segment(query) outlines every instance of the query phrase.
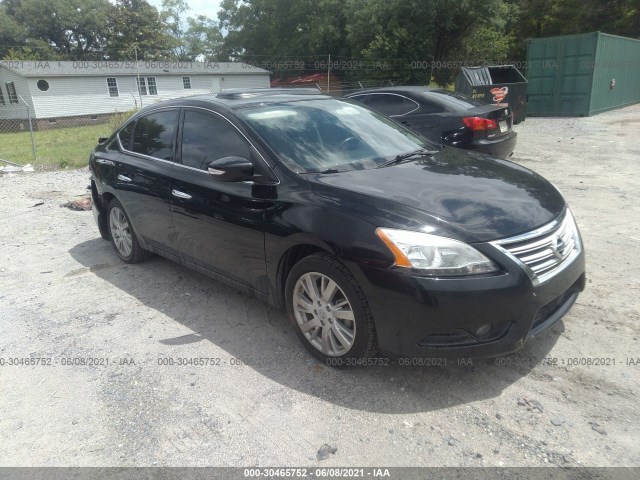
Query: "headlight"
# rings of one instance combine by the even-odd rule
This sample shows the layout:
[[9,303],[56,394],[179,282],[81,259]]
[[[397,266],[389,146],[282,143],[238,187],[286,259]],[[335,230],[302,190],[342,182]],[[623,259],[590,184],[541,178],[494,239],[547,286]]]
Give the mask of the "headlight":
[[498,266],[473,247],[465,243],[452,239],[420,232],[400,230],[385,228],[377,228],[376,233],[395,256],[395,266],[419,270],[424,274],[435,276],[452,276],[482,274],[496,272],[500,270]]

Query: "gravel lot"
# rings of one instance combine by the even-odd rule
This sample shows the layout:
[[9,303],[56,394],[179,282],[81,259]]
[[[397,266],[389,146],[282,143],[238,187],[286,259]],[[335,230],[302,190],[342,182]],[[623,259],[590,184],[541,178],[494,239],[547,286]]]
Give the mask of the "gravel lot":
[[[546,466],[640,466],[638,403],[640,372],[638,343],[640,300],[640,147],[636,137],[640,126],[640,105],[588,118],[564,119],[530,119],[518,126],[519,140],[514,160],[546,176],[563,191],[579,222],[587,249],[588,288],[562,323],[514,356],[473,362],[473,366],[428,368],[394,366],[337,370],[319,364],[304,352],[283,314],[204,276],[157,257],[138,265],[123,265],[110,244],[100,239],[91,212],[60,208],[60,204],[86,192],[88,170],[0,176],[0,362],[0,465],[7,466],[349,466]],[[172,358],[215,358],[209,366],[160,365]],[[108,359],[108,365],[63,365],[71,358]],[[51,365],[9,365],[10,358],[50,359]],[[325,443],[337,450],[321,461],[317,452]],[[609,359],[610,365],[580,365],[581,359]]]

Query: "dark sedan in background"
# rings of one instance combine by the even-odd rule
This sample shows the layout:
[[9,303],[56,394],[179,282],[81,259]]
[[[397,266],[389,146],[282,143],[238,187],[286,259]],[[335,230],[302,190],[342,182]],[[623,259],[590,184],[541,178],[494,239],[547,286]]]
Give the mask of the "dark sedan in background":
[[507,158],[513,153],[517,139],[517,134],[512,128],[513,119],[510,108],[483,104],[467,96],[449,90],[415,86],[393,87],[361,91],[345,96],[390,117],[429,139],[439,144],[478,151],[499,158]]
[[94,212],[102,237],[112,241],[121,260],[133,264],[155,253],[181,263],[288,310],[293,329],[310,352],[333,366],[370,358],[378,352],[412,357],[497,355],[513,351],[554,324],[570,309],[585,284],[585,264],[580,235],[573,217],[560,192],[541,176],[514,163],[454,148],[441,149],[390,119],[349,100],[331,98],[312,91],[269,89],[190,97],[158,103],[140,110],[90,155]]

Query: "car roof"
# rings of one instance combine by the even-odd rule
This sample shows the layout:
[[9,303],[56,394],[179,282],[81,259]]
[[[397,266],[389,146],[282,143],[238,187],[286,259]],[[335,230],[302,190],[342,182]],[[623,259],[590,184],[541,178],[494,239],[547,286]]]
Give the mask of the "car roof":
[[356,92],[352,92],[347,95],[348,96],[359,94],[380,92],[397,93],[413,93],[417,94],[431,92],[440,92],[445,89],[440,88],[436,88],[425,86],[393,86],[391,87],[384,87],[369,89],[360,90]]
[[331,96],[322,94],[319,90],[308,88],[266,88],[264,89],[233,89],[225,90],[215,94],[210,94],[196,95],[159,102],[148,106],[140,111],[143,112],[161,107],[178,106],[189,106],[214,107],[233,110],[258,105],[276,104],[286,102],[302,101],[312,99],[337,99]]
[[396,87],[385,87],[373,89],[362,90],[357,92],[353,92],[344,96],[347,98],[352,98],[356,95],[363,95],[373,93],[378,93],[401,94],[420,103],[422,100],[426,100],[430,103],[436,103],[443,107],[446,111],[453,112],[467,109],[472,107],[467,107],[461,108],[461,106],[453,104],[451,96],[468,102],[472,106],[480,106],[480,103],[467,95],[442,88],[434,88],[426,86],[398,86]]

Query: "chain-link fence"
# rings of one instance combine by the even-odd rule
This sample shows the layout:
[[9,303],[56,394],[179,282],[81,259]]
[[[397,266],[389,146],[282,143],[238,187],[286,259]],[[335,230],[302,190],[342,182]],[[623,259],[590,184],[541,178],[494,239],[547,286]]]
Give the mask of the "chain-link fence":
[[17,97],[18,105],[12,101],[10,105],[3,105],[0,114],[0,158],[5,164],[11,162],[11,164],[23,164],[34,163],[37,158],[35,146],[34,126],[29,105],[24,100],[22,97]]
[[87,164],[89,154],[97,143],[98,138],[109,136],[133,111],[121,112],[115,111],[111,114],[91,114],[79,116],[65,116],[64,107],[60,108],[59,117],[35,118],[27,105],[16,105],[3,108],[0,120],[0,167],[5,166],[31,165],[39,167],[51,166],[61,168],[82,166]]

